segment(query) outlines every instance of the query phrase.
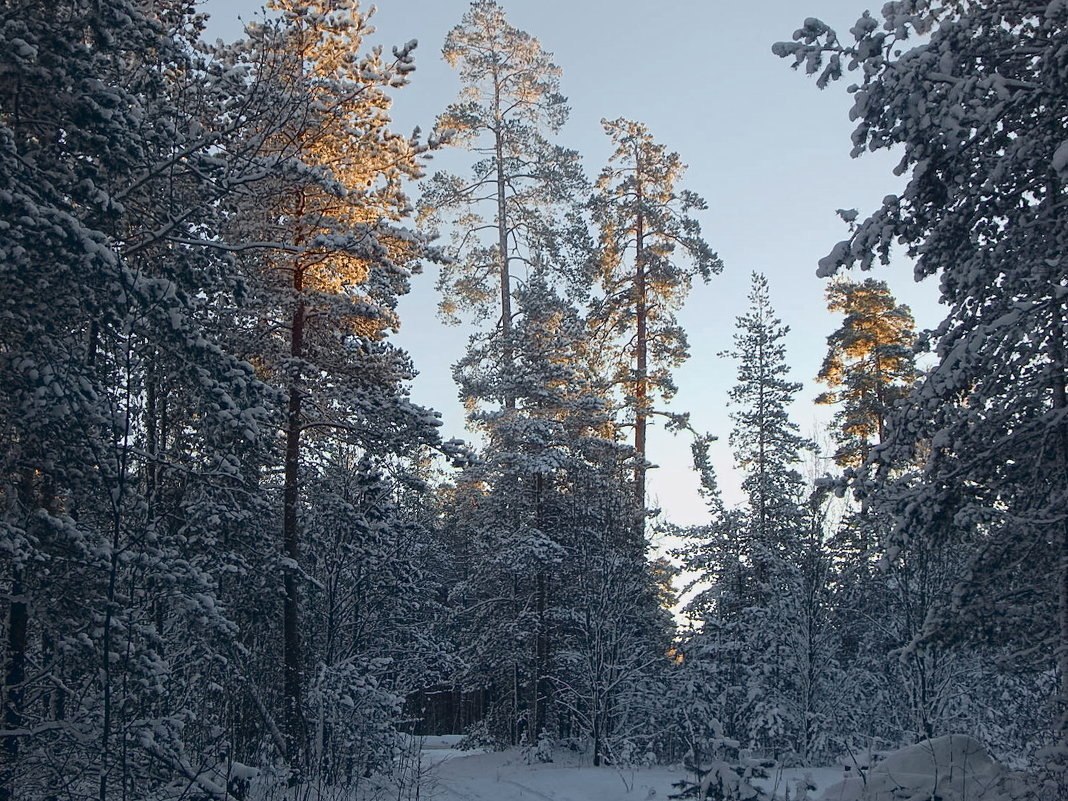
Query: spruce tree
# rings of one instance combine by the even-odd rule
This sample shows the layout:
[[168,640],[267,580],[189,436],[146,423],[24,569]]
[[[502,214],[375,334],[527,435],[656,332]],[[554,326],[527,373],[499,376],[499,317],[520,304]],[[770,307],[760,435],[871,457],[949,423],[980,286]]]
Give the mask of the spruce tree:
[[763,545],[788,554],[803,527],[799,523],[799,504],[803,502],[804,482],[797,468],[804,452],[812,445],[798,434],[798,426],[789,419],[789,406],[803,385],[786,379],[789,369],[786,360],[784,339],[789,330],[775,315],[770,303],[768,281],[762,274],[753,273],[749,312],[738,318],[733,350],[726,353],[738,362],[738,381],[730,392],[733,426],[730,438],[737,465],[747,474],[742,484],[750,506],[752,538]]
[[711,597],[703,601],[702,629],[687,646],[697,680],[707,697],[718,699],[712,706],[722,728],[722,734],[780,756],[810,749],[807,700],[816,696],[803,685],[808,674],[802,660],[821,658],[809,652],[815,632],[806,632],[806,624],[818,625],[818,607],[805,605],[804,543],[812,534],[804,481],[796,468],[809,445],[789,418],[788,407],[802,385],[788,381],[784,339],[787,331],[771,309],[767,279],[754,273],[748,313],[739,317],[732,355],[738,362],[738,382],[730,393],[734,426],[730,439],[738,465],[746,472],[742,485],[749,502],[741,516],[719,514],[710,531],[713,536],[709,546],[723,548],[722,553],[705,560],[712,583]]

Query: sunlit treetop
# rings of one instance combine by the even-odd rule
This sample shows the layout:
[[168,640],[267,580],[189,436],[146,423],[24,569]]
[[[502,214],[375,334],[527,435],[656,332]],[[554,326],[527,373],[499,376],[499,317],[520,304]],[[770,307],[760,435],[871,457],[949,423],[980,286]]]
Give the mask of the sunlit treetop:
[[566,120],[568,112],[566,100],[560,93],[561,70],[552,60],[552,54],[544,50],[538,40],[508,23],[502,7],[493,0],[475,1],[460,23],[449,32],[443,50],[443,58],[458,71],[465,86],[459,102],[452,104],[443,116],[442,124],[455,130],[460,136],[475,135],[484,127],[499,128],[504,120],[512,120],[556,132]]
[[[427,146],[390,129],[391,90],[404,86],[414,68],[414,41],[393,50],[391,59],[384,56],[381,46],[363,50],[366,37],[375,31],[354,0],[297,3],[290,0],[271,0],[268,7],[282,15],[276,24],[250,28],[249,35],[258,52],[261,73],[278,83],[289,118],[269,138],[266,150],[289,166],[275,196],[274,232],[264,232],[266,238],[289,243],[290,249],[297,247],[301,290],[343,297],[351,304],[349,322],[356,333],[375,334],[385,324],[393,325],[392,298],[407,273],[407,266],[421,253],[421,239],[396,224],[412,211],[403,183],[423,175],[419,157]],[[287,262],[284,271],[295,269]]]
[[855,466],[864,461],[871,445],[880,443],[885,435],[887,418],[893,406],[906,395],[918,377],[913,354],[915,322],[908,307],[897,303],[885,282],[869,278],[859,282],[842,279],[834,281],[827,289],[828,308],[845,316],[842,325],[828,337],[828,351],[817,378],[830,388],[815,399],[818,404],[842,404],[835,418],[835,437],[839,445],[835,455],[836,462],[843,466]]
[[459,24],[449,32],[443,50],[444,59],[458,71],[462,86],[458,99],[442,112],[436,125],[445,137],[475,154],[470,176],[438,172],[425,182],[420,203],[419,222],[430,227],[447,226],[452,232],[451,261],[443,266],[439,281],[442,317],[455,323],[462,311],[479,320],[493,320],[505,336],[512,324],[512,281],[515,268],[551,267],[551,282],[577,284],[584,278],[578,265],[587,254],[576,257],[574,243],[581,240],[581,216],[574,207],[589,191],[578,154],[550,141],[567,119],[568,106],[559,91],[561,71],[537,39],[509,24],[500,5],[488,0],[473,3]]
[[[689,356],[686,338],[675,317],[689,293],[695,276],[705,281],[722,270],[722,262],[702,236],[700,223],[691,213],[707,208],[705,201],[694,192],[678,188],[686,168],[679,154],[656,142],[645,124],[622,119],[601,122],[616,148],[598,178],[595,195],[591,203],[594,219],[600,229],[598,271],[605,299],[598,313],[618,333],[627,335],[641,317],[643,332],[633,347],[648,348],[649,372],[642,378],[668,398],[676,391],[669,377],[670,368],[678,366]],[[622,374],[629,374],[633,348],[628,349]]]

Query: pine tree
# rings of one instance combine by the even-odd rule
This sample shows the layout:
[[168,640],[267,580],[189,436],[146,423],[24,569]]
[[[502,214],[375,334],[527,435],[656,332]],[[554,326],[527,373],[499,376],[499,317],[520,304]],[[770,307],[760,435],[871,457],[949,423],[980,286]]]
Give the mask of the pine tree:
[[[467,682],[491,691],[497,700],[485,724],[495,740],[542,747],[552,733],[551,718],[560,712],[560,688],[573,685],[559,673],[559,647],[566,625],[566,579],[575,569],[576,485],[590,479],[590,449],[618,456],[618,446],[587,343],[584,321],[559,291],[583,301],[589,285],[582,261],[588,257],[579,205],[588,191],[576,154],[549,141],[564,123],[568,110],[559,90],[560,71],[536,39],[510,25],[496,2],[476,1],[445,42],[444,57],[459,70],[465,92],[439,119],[439,126],[478,155],[471,181],[440,173],[432,178],[421,199],[421,219],[453,228],[453,259],[441,271],[442,310],[449,319],[462,310],[500,321],[490,331],[477,335],[455,371],[472,425],[486,436],[481,463],[465,472],[456,491],[463,519],[451,524],[475,545],[474,563],[483,565],[461,579],[459,615],[478,636],[469,646],[471,661]],[[519,290],[514,286],[516,265],[526,265],[527,278]]]
[[[888,198],[820,263],[821,275],[888,260],[894,242],[916,257],[916,276],[938,275],[948,315],[934,333],[937,361],[896,418],[882,461],[891,468],[921,463],[916,475],[897,482],[888,510],[894,514],[896,544],[905,546],[911,539],[964,543],[972,556],[949,605],[926,621],[925,635],[955,640],[983,635],[1011,643],[1060,675],[1058,741],[1068,740],[1068,574],[1068,436],[1065,355],[1063,180],[1068,151],[1063,142],[1065,77],[1061,65],[1068,9],[1063,3],[983,2],[892,3],[883,8],[883,20],[865,14],[851,30],[854,41],[844,42],[825,24],[813,18],[774,51],[819,77],[820,86],[840,77],[844,66],[858,67],[861,76],[853,109],[855,152],[895,147],[901,153],[897,172],[910,178],[902,193]],[[916,34],[926,39],[911,49],[903,41]]]
[[[573,207],[586,195],[586,183],[576,153],[551,143],[549,137],[559,132],[569,111],[559,86],[561,71],[536,39],[508,23],[502,7],[493,0],[477,0],[447,37],[443,50],[444,59],[459,72],[464,88],[458,101],[446,108],[437,125],[455,143],[472,150],[477,156],[471,179],[439,172],[426,183],[420,203],[422,221],[449,225],[453,234],[453,257],[443,266],[438,288],[443,292],[441,310],[449,320],[462,310],[473,312],[477,318],[495,319],[501,336],[507,339],[513,322],[512,287],[515,264],[550,264],[555,272],[566,271],[565,230],[579,224]],[[482,233],[493,233],[489,242]]]
[[674,313],[684,302],[695,277],[707,280],[722,269],[722,263],[701,236],[700,224],[691,213],[706,208],[705,202],[693,192],[676,188],[685,168],[678,154],[655,142],[644,124],[619,119],[601,122],[616,148],[598,179],[591,207],[600,232],[597,272],[604,297],[594,315],[603,328],[607,346],[617,337],[625,343],[619,348],[615,379],[624,389],[626,405],[634,424],[634,445],[638,461],[635,470],[635,496],[637,505],[644,509],[648,422],[657,395],[668,399],[676,392],[669,372],[689,356],[685,333],[678,324]]
[[[297,712],[315,727],[315,769],[326,781],[360,774],[390,760],[398,705],[441,649],[433,635],[438,587],[423,580],[434,544],[421,520],[415,467],[438,442],[435,416],[407,399],[408,359],[383,339],[423,240],[395,224],[409,209],[398,184],[415,173],[416,143],[388,133],[386,88],[402,85],[411,67],[410,48],[399,49],[392,67],[376,52],[361,60],[348,33],[367,28],[349,4],[295,9],[277,25],[254,26],[239,47],[206,48],[197,41],[201,24],[184,5],[110,2],[30,9],[5,28],[0,85],[0,222],[5,252],[0,403],[2,529],[5,608],[0,797],[170,797],[172,792],[241,798],[271,746],[292,757],[304,744],[286,741],[296,705],[285,703],[279,576],[288,571],[320,580],[299,612],[304,639],[299,668],[313,668]],[[288,389],[300,390],[299,446],[304,478],[316,476],[316,508],[298,493],[305,548],[299,564],[265,545],[278,530],[286,467],[275,447]],[[356,621],[363,637],[339,648],[336,627]],[[304,303],[303,341],[295,350],[292,335]],[[316,26],[331,29],[322,48],[312,47]],[[309,45],[295,58],[282,43]],[[339,600],[339,581],[355,593]]]
[[869,279],[859,282],[839,279],[831,283],[827,290],[828,310],[844,314],[843,324],[828,338],[828,351],[817,378],[831,389],[816,398],[817,403],[842,405],[835,417],[835,438],[840,445],[833,458],[841,466],[857,466],[865,460],[871,447],[885,440],[887,420],[894,405],[907,395],[918,376],[913,357],[915,323],[908,307],[896,303],[885,282]]
[[418,144],[389,130],[390,90],[404,85],[412,68],[411,45],[394,50],[394,61],[386,61],[379,47],[359,55],[369,24],[355,2],[336,0],[312,6],[279,0],[270,7],[282,13],[279,21],[250,29],[253,55],[263,81],[271,82],[286,113],[279,128],[267,131],[264,156],[279,165],[263,189],[248,195],[249,206],[234,208],[234,233],[265,244],[248,263],[265,305],[262,320],[270,326],[249,355],[260,362],[285,392],[281,571],[285,588],[282,615],[283,705],[282,725],[286,757],[293,769],[301,769],[309,734],[303,712],[308,662],[301,636],[301,465],[314,443],[331,433],[362,447],[392,427],[398,442],[406,437],[429,443],[437,438],[424,412],[408,403],[397,385],[410,371],[405,358],[381,339],[395,322],[395,296],[406,291],[410,262],[420,254],[420,240],[396,224],[411,208],[401,184],[419,175]]
[[[970,706],[954,699],[977,696],[982,671],[975,653],[956,652],[932,641],[921,648],[906,649],[921,633],[928,614],[948,598],[965,557],[959,548],[947,548],[923,541],[911,541],[893,562],[880,565],[881,550],[887,542],[893,520],[870,502],[844,516],[831,540],[836,565],[835,588],[839,629],[845,649],[842,654],[854,731],[893,743],[897,731],[910,732],[912,738],[923,739],[979,725]],[[894,406],[908,394],[919,375],[914,362],[914,323],[908,308],[897,304],[885,283],[870,278],[858,283],[838,278],[828,289],[829,310],[844,313],[843,325],[828,338],[829,349],[818,378],[833,389],[817,398],[817,402],[841,404],[835,418],[836,463],[861,471],[870,451],[885,441]],[[871,691],[881,684],[891,685],[891,692]]]
[[[494,736],[515,743],[524,738],[533,743],[543,734],[557,679],[551,671],[561,621],[556,607],[564,590],[561,581],[574,569],[575,485],[592,469],[588,460],[617,452],[606,407],[595,391],[594,376],[584,371],[585,329],[579,314],[538,276],[516,294],[520,312],[508,340],[494,334],[478,336],[455,372],[464,397],[470,400],[470,421],[485,432],[487,443],[480,463],[468,469],[460,478],[462,518],[477,551],[468,561],[477,566],[463,584],[467,598],[459,613],[475,620],[464,627],[480,634],[473,647],[475,672],[498,688],[500,703],[488,722]],[[504,374],[495,367],[504,351],[513,353],[512,369]],[[511,393],[516,403],[510,410],[503,402]]]

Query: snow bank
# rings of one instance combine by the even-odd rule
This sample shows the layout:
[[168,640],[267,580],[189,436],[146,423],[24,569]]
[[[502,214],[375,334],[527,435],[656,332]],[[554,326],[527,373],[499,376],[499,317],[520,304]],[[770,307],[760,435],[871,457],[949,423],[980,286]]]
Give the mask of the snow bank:
[[925,801],[934,798],[946,801],[994,801],[998,796],[995,786],[1002,769],[990,756],[978,741],[966,735],[950,735],[930,740],[893,752],[871,770],[866,777],[850,777],[826,789],[821,801]]
[[[678,766],[661,766],[630,768],[606,766],[592,767],[589,756],[564,749],[555,750],[553,762],[545,763],[530,759],[519,749],[478,753],[451,749],[453,742],[445,738],[426,738],[423,751],[424,781],[420,797],[429,801],[664,801],[677,792],[675,785],[680,779],[693,777]],[[841,775],[841,768],[798,768],[779,771],[767,779],[757,780],[764,790],[780,800],[784,797],[798,798],[800,786],[827,787]],[[817,790],[807,798],[816,798]]]

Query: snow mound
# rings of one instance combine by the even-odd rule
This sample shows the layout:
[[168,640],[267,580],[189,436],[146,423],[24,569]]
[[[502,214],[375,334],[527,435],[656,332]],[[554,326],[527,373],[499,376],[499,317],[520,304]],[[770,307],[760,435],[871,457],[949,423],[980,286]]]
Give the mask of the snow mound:
[[1059,145],[1054,154],[1051,165],[1056,172],[1064,172],[1068,167],[1068,139]]
[[881,762],[870,770],[866,778],[851,777],[826,789],[821,801],[928,801],[933,798],[942,801],[994,801],[1001,796],[996,788],[1002,770],[977,740],[965,735],[950,735],[924,741],[891,753]]

